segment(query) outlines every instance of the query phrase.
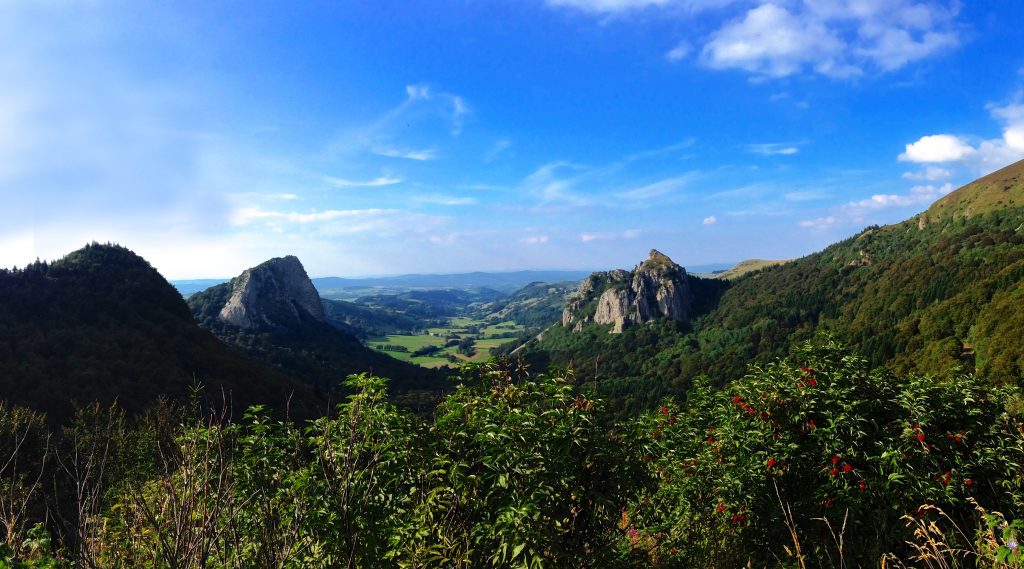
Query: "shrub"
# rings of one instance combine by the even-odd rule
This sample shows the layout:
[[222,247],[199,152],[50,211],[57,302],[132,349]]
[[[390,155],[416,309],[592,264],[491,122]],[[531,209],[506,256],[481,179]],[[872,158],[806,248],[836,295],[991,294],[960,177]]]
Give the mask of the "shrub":
[[815,566],[840,565],[840,558],[865,565],[877,563],[883,553],[900,549],[906,536],[902,516],[926,503],[941,505],[956,521],[969,523],[973,512],[967,498],[1019,512],[1023,445],[1016,423],[1002,410],[1003,391],[983,387],[970,376],[957,374],[939,378],[912,375],[900,378],[885,370],[869,371],[866,360],[849,354],[831,339],[817,345],[805,344],[790,357],[764,367],[752,367],[748,375],[722,391],[713,391],[706,380],[697,383],[684,410],[671,401],[633,424],[644,462],[660,484],[633,504],[626,517],[624,540],[632,554],[655,562],[680,563],[682,559],[705,559],[707,566],[765,565],[799,552]]

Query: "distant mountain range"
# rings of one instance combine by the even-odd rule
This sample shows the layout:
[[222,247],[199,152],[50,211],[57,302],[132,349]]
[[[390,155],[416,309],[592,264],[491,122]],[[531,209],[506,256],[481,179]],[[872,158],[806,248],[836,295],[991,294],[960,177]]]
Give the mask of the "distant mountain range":
[[[462,289],[487,288],[509,294],[535,282],[549,282],[578,281],[588,276],[591,271],[565,270],[526,270],[507,272],[478,272],[443,274],[413,274],[390,276],[358,278],[324,277],[310,279],[323,298],[353,299],[374,294],[398,294],[414,290]],[[211,279],[173,280],[171,282],[184,297],[225,282],[230,279]],[[708,274],[729,269],[735,265],[725,262],[687,267],[689,273]]]

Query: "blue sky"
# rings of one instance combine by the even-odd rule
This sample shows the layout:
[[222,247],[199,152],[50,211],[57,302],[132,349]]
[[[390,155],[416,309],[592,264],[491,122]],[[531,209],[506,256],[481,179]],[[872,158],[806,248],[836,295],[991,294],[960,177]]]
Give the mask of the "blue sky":
[[224,277],[273,256],[296,253],[314,276],[559,268],[631,267],[654,246],[687,265],[806,255],[871,224],[908,218],[947,191],[1024,156],[1024,9],[1018,1],[966,2],[899,0],[710,0],[363,1],[311,3],[8,1],[0,8],[0,267],[58,257],[92,240],[120,242],[146,257],[169,278]]

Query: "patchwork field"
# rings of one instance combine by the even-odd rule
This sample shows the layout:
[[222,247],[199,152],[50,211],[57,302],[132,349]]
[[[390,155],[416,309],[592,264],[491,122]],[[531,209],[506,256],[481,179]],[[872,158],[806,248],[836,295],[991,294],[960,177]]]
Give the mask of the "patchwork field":
[[490,350],[512,340],[524,331],[525,327],[510,321],[492,323],[467,317],[454,317],[449,320],[447,326],[431,328],[421,335],[390,335],[370,338],[367,342],[368,346],[398,359],[426,367],[439,367],[447,365],[456,365],[461,362],[482,362],[491,357]]

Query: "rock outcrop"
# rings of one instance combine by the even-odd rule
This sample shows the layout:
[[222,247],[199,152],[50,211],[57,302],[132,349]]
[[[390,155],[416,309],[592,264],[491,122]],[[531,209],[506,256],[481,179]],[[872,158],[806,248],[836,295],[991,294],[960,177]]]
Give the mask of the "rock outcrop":
[[661,317],[683,322],[687,319],[693,304],[693,296],[686,271],[665,255],[652,249],[647,260],[637,265],[632,272],[621,270],[594,273],[582,281],[577,291],[567,302],[563,311],[562,326],[572,326],[576,332],[589,322],[600,324],[612,324],[612,333],[620,333],[629,325],[645,323]]
[[247,270],[232,280],[230,295],[218,315],[218,319],[226,323],[243,328],[291,328],[309,317],[325,323],[326,319],[320,297],[298,258],[290,256],[274,258]]

